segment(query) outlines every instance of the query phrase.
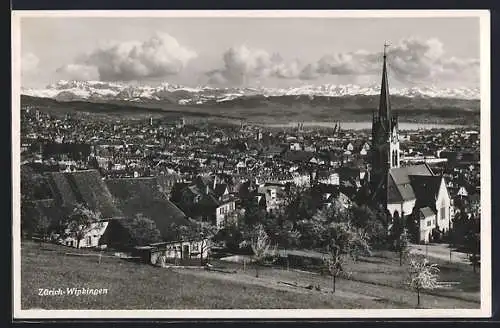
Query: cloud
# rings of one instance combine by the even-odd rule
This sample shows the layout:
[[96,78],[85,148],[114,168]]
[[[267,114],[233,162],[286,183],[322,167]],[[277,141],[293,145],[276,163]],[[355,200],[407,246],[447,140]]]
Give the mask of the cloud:
[[467,59],[451,57],[447,57],[445,53],[443,44],[438,39],[432,39],[424,40],[416,38],[402,40],[402,41],[393,47],[390,47],[388,53],[390,66],[396,77],[408,82],[419,81],[431,81],[445,79],[463,79],[467,80],[474,79],[479,75],[479,59]]
[[216,84],[245,84],[249,79],[256,78],[263,78],[274,77],[286,79],[294,78],[300,74],[300,63],[296,61],[290,62],[285,62],[279,54],[271,54],[264,50],[250,48],[245,45],[237,47],[233,47],[227,50],[223,55],[224,68],[214,70],[207,73],[210,78],[209,83]]
[[[362,50],[324,55],[317,61],[303,64],[298,61],[286,61],[278,54],[271,54],[263,50],[241,46],[229,49],[223,54],[224,67],[207,73],[210,78],[210,83],[217,84],[243,84],[254,78],[271,78],[309,80],[314,80],[324,76],[351,76],[353,80],[358,80],[364,76],[375,76],[380,74],[382,59],[382,51],[372,52]],[[451,57],[447,57],[442,42],[436,39],[406,38],[389,47],[387,52],[390,71],[397,80],[406,84],[439,82],[446,79],[451,80],[455,79],[474,80],[479,74],[479,60]]]
[[89,53],[81,55],[74,63],[63,66],[58,69],[59,73],[73,76],[74,79],[87,79],[91,78],[107,81],[129,81],[163,77],[178,74],[186,65],[189,61],[197,56],[195,52],[182,46],[175,38],[165,33],[155,33],[152,37],[144,41],[112,42],[100,46]]
[[35,71],[38,67],[39,63],[39,58],[35,55],[32,53],[26,53],[21,55],[21,69],[22,73],[27,73]]
[[73,80],[87,80],[85,81],[94,80],[99,80],[99,72],[97,68],[98,67],[82,64],[69,64],[64,66],[57,69],[57,73],[63,74],[64,79]]

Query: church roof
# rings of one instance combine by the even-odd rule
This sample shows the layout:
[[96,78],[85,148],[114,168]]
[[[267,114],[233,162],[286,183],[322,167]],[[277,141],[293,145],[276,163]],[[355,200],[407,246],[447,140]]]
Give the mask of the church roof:
[[413,200],[419,197],[416,193],[413,185],[411,176],[434,176],[432,171],[427,165],[424,164],[420,165],[411,166],[395,168],[390,169],[389,173],[390,177],[389,178],[390,180],[387,192],[388,194],[388,203],[392,203],[396,202]]
[[441,176],[429,176],[415,175],[411,175],[410,178],[412,186],[416,196],[417,201],[415,205],[418,208],[425,207],[429,207],[435,210],[435,204],[439,190],[441,184],[442,178]]

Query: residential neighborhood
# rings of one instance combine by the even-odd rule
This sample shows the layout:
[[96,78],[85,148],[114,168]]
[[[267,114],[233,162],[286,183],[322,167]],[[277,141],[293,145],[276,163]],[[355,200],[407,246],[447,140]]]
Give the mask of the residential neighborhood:
[[[197,314],[193,310],[283,310],[272,314],[300,317],[309,314],[295,309],[320,309],[322,318],[338,317],[334,309],[372,311],[351,313],[370,316],[388,308],[399,316],[471,313],[485,315],[486,270],[490,270],[489,250],[484,248],[490,210],[484,202],[489,186],[484,175],[484,146],[489,143],[482,124],[479,58],[471,37],[460,28],[473,25],[463,17],[429,20],[407,17],[397,20],[343,16],[338,19],[295,17],[260,17],[257,12],[247,17],[202,17],[170,18],[100,17],[94,21],[84,17],[42,19],[36,15],[23,18],[21,88],[19,108],[13,108],[13,123],[19,123],[19,143],[14,141],[21,193],[13,196],[21,214],[13,219],[19,274],[15,285],[22,310],[129,310],[160,310],[161,315]],[[426,39],[412,36],[421,30],[440,36]],[[466,41],[460,43],[444,31],[453,30]],[[161,32],[168,25],[177,36]]]

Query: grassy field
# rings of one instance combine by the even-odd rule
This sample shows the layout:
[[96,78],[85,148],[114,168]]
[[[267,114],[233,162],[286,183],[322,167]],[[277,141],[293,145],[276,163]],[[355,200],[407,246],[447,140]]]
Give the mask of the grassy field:
[[[74,249],[52,245],[40,245],[30,242],[22,242],[21,292],[22,309],[42,308],[47,309],[253,309],[292,308],[415,308],[416,295],[402,286],[396,272],[403,269],[388,262],[381,264],[373,261],[384,261],[383,257],[369,258],[374,263],[360,262],[353,269],[352,280],[339,279],[337,289],[335,294],[330,293],[331,283],[330,277],[274,268],[261,268],[258,279],[254,277],[255,271],[249,266],[245,270],[238,264],[215,262],[236,273],[213,272],[202,270],[157,268],[149,265],[133,263],[115,258],[104,258],[99,265],[95,257],[81,257],[65,255],[66,251],[75,253]],[[479,291],[464,291],[460,285],[456,290],[444,290],[422,295],[422,307],[443,308],[479,308]],[[107,288],[107,295],[53,296],[38,296],[39,288],[73,288]],[[447,271],[446,281],[459,278],[465,280],[469,289],[477,289],[470,268],[455,268]],[[290,287],[280,283],[284,281],[303,285],[312,284],[321,286],[321,291]]]

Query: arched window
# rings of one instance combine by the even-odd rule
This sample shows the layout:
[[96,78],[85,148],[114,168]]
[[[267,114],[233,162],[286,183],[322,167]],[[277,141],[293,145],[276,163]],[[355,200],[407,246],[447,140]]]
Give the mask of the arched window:
[[440,215],[441,220],[447,219],[446,218],[446,214],[447,216],[446,209],[446,205],[444,200],[441,202]]

